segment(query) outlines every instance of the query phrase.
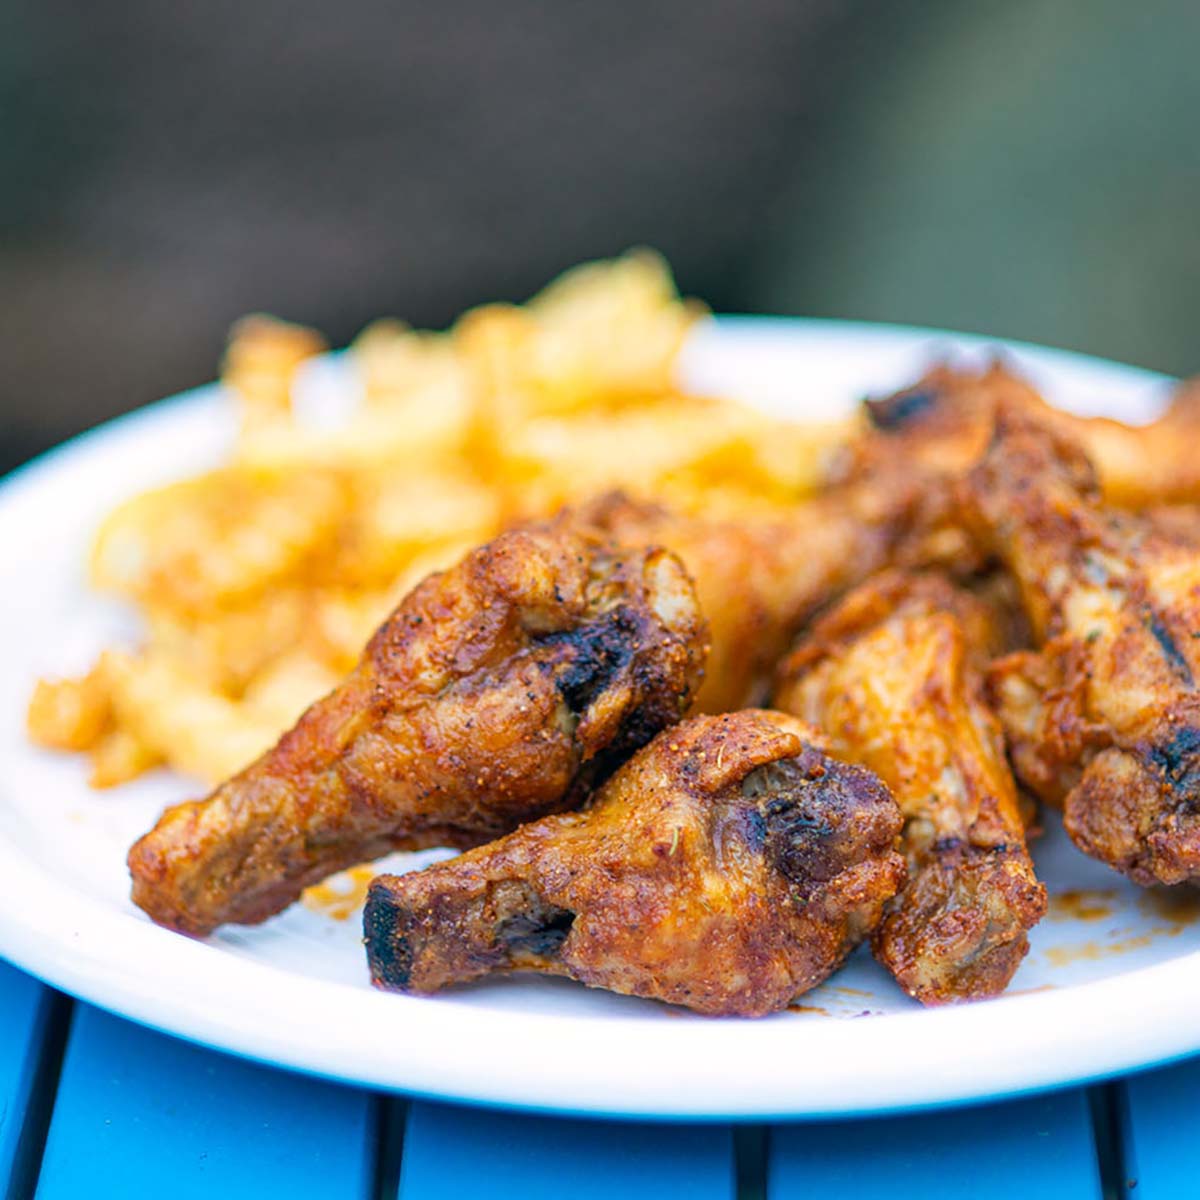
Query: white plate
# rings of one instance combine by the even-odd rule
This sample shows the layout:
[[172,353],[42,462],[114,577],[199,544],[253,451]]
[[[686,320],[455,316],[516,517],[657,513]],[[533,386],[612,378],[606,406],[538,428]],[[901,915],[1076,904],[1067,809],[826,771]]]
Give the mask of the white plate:
[[[231,432],[214,388],[205,388],[99,429],[24,470],[0,488],[0,590],[5,599],[0,641],[0,952],[21,967],[75,994],[147,1024],[252,1057],[366,1084],[453,1099],[531,1108],[649,1116],[775,1116],[880,1111],[1009,1094],[1116,1072],[1200,1050],[1200,932],[1186,905],[1147,896],[1076,853],[1058,830],[1037,846],[1038,865],[1053,894],[1100,888],[1087,913],[1062,902],[1032,935],[1033,948],[1006,998],[953,1009],[919,1011],[863,953],[803,1002],[804,1008],[761,1021],[705,1019],[555,980],[505,978],[429,1000],[382,994],[369,988],[356,919],[341,922],[298,906],[257,929],[229,929],[201,944],[156,928],[130,904],[123,854],[164,805],[198,789],[163,772],[107,794],[89,792],[80,760],[36,751],[22,737],[23,709],[36,674],[80,667],[101,644],[131,633],[129,619],[85,591],[82,563],[97,518],[124,496],[218,461]],[[925,331],[807,321],[731,319],[703,327],[689,344],[683,368],[689,381],[797,415],[822,415],[910,381],[932,354],[946,350],[977,357],[986,342]],[[1141,419],[1161,403],[1163,380],[1133,369],[1029,347],[1012,347],[1013,356],[1059,403]],[[310,403],[340,403],[350,384],[337,359],[321,363],[308,380]],[[392,865],[429,860],[427,856],[395,856]]]

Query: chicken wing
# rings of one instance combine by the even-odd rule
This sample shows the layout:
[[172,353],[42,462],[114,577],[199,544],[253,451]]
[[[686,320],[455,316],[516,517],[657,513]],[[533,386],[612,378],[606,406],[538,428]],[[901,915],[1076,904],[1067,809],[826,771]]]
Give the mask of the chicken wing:
[[[914,385],[865,405],[872,430],[851,447],[841,474],[877,470],[899,460],[928,480],[958,476],[976,461],[989,443],[998,407],[1022,408],[1066,437],[1078,440],[1094,465],[1105,501],[1126,508],[1200,501],[1200,463],[1190,449],[1200,434],[1200,380],[1179,386],[1166,410],[1157,419],[1139,427],[1105,417],[1084,417],[1051,406],[1030,383],[998,360],[981,370],[964,370],[941,365],[932,369]],[[927,509],[952,517],[955,493],[934,487],[924,502]],[[923,529],[938,528],[926,518]]]
[[829,975],[876,922],[905,875],[903,861],[892,849],[901,819],[889,792],[870,771],[834,760],[817,749],[815,732],[782,713],[748,710],[716,717],[695,717],[661,734],[615,774],[582,812],[547,817],[491,844],[415,874],[377,877],[371,885],[363,921],[372,979],[378,986],[426,994],[500,970],[535,971],[574,978],[590,986],[667,1001],[709,1014],[762,1015],[776,1010]]
[[756,512],[735,519],[684,514],[614,491],[582,508],[581,517],[626,545],[661,544],[678,553],[695,582],[699,599],[711,627],[712,645],[706,678],[696,699],[697,712],[724,712],[765,700],[773,669],[802,624],[814,611],[885,563],[910,525],[914,493],[869,479],[770,514]]
[[858,588],[818,622],[782,667],[775,705],[823,728],[834,752],[874,770],[892,790],[905,819],[902,846],[908,861],[908,883],[891,905],[873,940],[875,954],[908,993],[927,1005],[992,996],[1003,990],[1028,950],[1027,931],[1045,914],[1047,893],[1037,880],[1025,843],[1025,830],[998,723],[983,701],[981,668],[1003,635],[1003,625],[984,602],[937,575],[909,575],[890,570]]
[[129,853],[134,899],[158,923],[199,936],[226,922],[258,923],[291,903],[305,887],[340,869],[401,847],[478,845],[527,821],[578,803],[593,783],[687,710],[701,679],[708,635],[689,579],[675,555],[661,549],[619,549],[565,514],[552,522],[505,534],[415,588],[371,639],[357,668],[341,686],[310,708],[275,747],[204,800],[171,807]]
[[1103,505],[1094,471],[1079,444],[1025,409],[1001,406],[992,443],[964,486],[964,514],[1017,579],[1038,650],[1011,655],[993,664],[989,689],[1006,732],[1019,778],[1042,798],[1063,804],[1066,829],[1079,847],[1142,884],[1200,882],[1200,700],[1195,681],[1200,668],[1200,547],[1149,518],[1120,513]]

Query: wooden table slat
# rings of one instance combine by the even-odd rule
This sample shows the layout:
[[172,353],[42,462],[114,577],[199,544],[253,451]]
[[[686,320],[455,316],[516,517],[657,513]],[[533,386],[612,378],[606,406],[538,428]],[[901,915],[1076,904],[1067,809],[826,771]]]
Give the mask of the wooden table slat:
[[175,1200],[223,1200],[280,1195],[296,1200],[366,1200],[372,1188],[375,1157],[376,1100],[370,1093],[264,1067],[162,1035],[80,1004],[70,1033],[37,1191],[38,1200],[169,1195]]
[[1048,1096],[961,1110],[944,1110],[908,1116],[828,1123],[779,1125],[771,1128],[768,1146],[767,1194],[773,1200],[801,1200],[808,1197],[853,1196],[857,1200],[891,1200],[902,1195],[928,1200],[957,1200],[968,1195],[974,1200],[1097,1200],[1101,1192],[1092,1123],[1085,1091],[1078,1089]]
[[458,1108],[423,1102],[411,1104],[405,1133],[399,1191],[400,1200],[431,1200],[435,1197],[469,1197],[473,1200],[559,1200],[568,1195],[574,1200],[608,1200],[628,1196],[685,1196],[690,1200],[732,1200],[735,1188],[732,1129],[725,1125],[691,1126],[597,1121]]
[[1123,1150],[1126,1193],[1140,1200],[1157,1200],[1195,1195],[1197,1190],[1196,1148],[1200,1141],[1200,1058],[1130,1077],[1117,1085],[1117,1090],[1123,1135]]
[[38,1069],[49,1032],[53,993],[29,976],[0,960],[0,1195],[8,1195],[14,1183],[14,1175],[28,1166],[24,1159],[40,1150],[40,1146],[29,1146],[26,1128]]

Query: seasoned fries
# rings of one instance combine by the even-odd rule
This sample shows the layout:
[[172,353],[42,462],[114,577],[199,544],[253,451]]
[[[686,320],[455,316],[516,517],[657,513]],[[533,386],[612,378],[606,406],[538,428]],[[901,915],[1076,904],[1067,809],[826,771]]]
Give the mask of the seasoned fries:
[[89,571],[93,585],[146,607],[199,618],[262,594],[265,589],[301,575],[321,554],[331,552],[350,503],[345,480],[326,470],[261,470],[234,466],[140,495],[115,510],[101,526],[93,547]]
[[344,357],[346,388],[358,390],[357,404],[339,425],[314,420],[296,400],[304,370],[327,343],[314,331],[256,314],[234,325],[221,376],[238,428],[227,462],[215,471],[134,497],[107,516],[97,532],[90,561],[91,583],[137,607],[145,632],[141,647],[106,652],[82,678],[40,682],[27,712],[29,736],[42,746],[90,754],[94,787],[114,786],[159,763],[212,783],[248,763],[351,668],[372,632],[417,579],[449,565],[516,519],[538,516],[611,487],[665,499],[682,511],[739,511],[793,501],[814,489],[831,448],[847,435],[847,425],[789,425],[724,400],[683,394],[674,383],[677,354],[703,307],[679,298],[665,262],[650,251],[634,251],[615,260],[586,264],[566,273],[524,306],[492,304],[467,312],[447,333],[423,333],[395,320],[378,321],[360,335]]

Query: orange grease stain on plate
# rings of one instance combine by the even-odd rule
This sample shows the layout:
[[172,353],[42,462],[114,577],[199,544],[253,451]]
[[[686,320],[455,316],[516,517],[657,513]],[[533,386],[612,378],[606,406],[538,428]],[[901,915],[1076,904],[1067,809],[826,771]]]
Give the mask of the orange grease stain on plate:
[[1025,988],[1009,990],[1002,994],[1006,997],[1035,994],[1055,990],[1057,985],[1047,983],[1038,985]]
[[[1137,906],[1144,917],[1157,919],[1160,923],[1141,933],[1106,942],[1090,941],[1074,945],[1048,948],[1043,953],[1051,966],[1060,967],[1081,961],[1094,961],[1149,946],[1156,938],[1177,936],[1200,918],[1200,890],[1182,887],[1148,889],[1138,895]],[[1098,920],[1113,914],[1116,893],[1104,891],[1065,892],[1051,899],[1050,919]]]
[[844,995],[862,997],[873,997],[873,992],[844,986],[831,987],[831,991]]
[[1147,946],[1153,942],[1157,931],[1132,936],[1116,941],[1105,943],[1090,941],[1071,946],[1051,947],[1043,951],[1047,960],[1053,967],[1062,967],[1078,961],[1097,961],[1109,956],[1116,955]]
[[800,1013],[812,1013],[824,1016],[829,1016],[831,1015],[827,1009],[819,1006],[796,1003],[788,1004],[788,1011]]
[[1115,912],[1116,891],[1111,889],[1102,889],[1092,890],[1081,889],[1067,891],[1051,896],[1048,915],[1050,920],[1077,920],[1087,922],[1105,919]]
[[1169,935],[1176,935],[1200,918],[1200,890],[1189,887],[1181,887],[1148,889],[1138,897],[1138,906],[1143,915],[1154,917],[1165,922],[1166,926],[1160,931]]
[[361,865],[340,873],[321,883],[304,890],[301,896],[302,903],[310,910],[341,921],[347,920],[363,906],[370,883],[376,873],[371,865]]

